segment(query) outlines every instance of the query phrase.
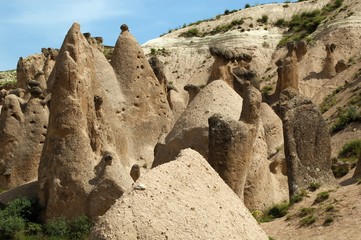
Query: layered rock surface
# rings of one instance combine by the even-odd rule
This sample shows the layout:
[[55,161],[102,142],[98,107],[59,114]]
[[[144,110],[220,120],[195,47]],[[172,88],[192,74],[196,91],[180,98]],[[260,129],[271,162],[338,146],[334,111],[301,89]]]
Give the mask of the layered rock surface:
[[48,132],[41,158],[38,175],[39,183],[39,195],[40,203],[44,208],[46,220],[60,216],[73,217],[85,214],[93,218],[103,214],[123,193],[125,188],[130,185],[131,180],[126,169],[129,164],[126,141],[124,135],[106,95],[101,88],[96,74],[93,51],[94,51],[80,31],[80,25],[74,24],[69,31],[64,41],[50,80],[53,84],[51,89],[52,99],[50,105],[50,112]]
[[145,191],[131,190],[123,195],[104,216],[100,217],[93,230],[91,239],[201,239],[268,239],[255,220],[240,200],[209,165],[205,159],[195,151],[188,149],[182,151],[177,160],[162,165],[153,169],[145,175],[141,176],[137,183],[146,186]]

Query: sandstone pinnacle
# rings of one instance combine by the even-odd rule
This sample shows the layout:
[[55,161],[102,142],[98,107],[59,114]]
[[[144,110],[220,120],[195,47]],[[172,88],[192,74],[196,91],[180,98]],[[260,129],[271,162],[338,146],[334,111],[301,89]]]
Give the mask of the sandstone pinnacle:
[[86,215],[94,218],[105,213],[115,200],[123,194],[125,188],[131,185],[131,179],[127,173],[128,160],[127,151],[127,144],[114,111],[100,85],[101,80],[98,75],[93,52],[98,50],[90,46],[80,30],[80,25],[75,23],[70,29],[65,38],[52,74],[49,80],[52,84],[50,89],[52,96],[49,121],[48,134],[45,141],[38,172],[39,190],[39,201],[44,208],[46,221],[58,216],[74,217],[81,215]]

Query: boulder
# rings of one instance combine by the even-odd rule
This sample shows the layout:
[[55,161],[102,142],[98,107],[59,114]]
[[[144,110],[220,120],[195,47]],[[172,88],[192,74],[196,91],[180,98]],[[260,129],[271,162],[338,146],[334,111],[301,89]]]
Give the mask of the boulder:
[[283,126],[285,154],[287,166],[290,196],[298,193],[304,189],[307,189],[311,183],[318,183],[325,187],[332,187],[336,186],[336,182],[331,170],[332,161],[331,160],[331,140],[328,128],[323,118],[316,105],[309,100],[298,94],[296,90],[289,88],[282,92],[280,103]]
[[124,193],[125,189],[131,185],[132,181],[129,175],[130,165],[127,150],[127,143],[120,125],[112,107],[109,102],[107,96],[103,91],[96,74],[93,50],[98,51],[91,47],[81,32],[79,24],[74,23],[65,38],[49,81],[53,83],[50,90],[52,95],[50,106],[50,111],[48,131],[41,157],[38,173],[39,190],[38,191],[40,204],[43,208],[46,221],[61,216],[72,218],[81,215],[86,215],[94,219],[98,216],[103,215],[115,201]]
[[240,200],[209,165],[201,155],[191,149],[187,149],[182,151],[176,160],[153,169],[138,179],[137,184],[146,187],[143,191],[134,188],[123,195],[105,215],[100,217],[91,233],[91,239],[103,240],[122,239],[229,239],[265,239],[269,239]]
[[348,68],[348,66],[345,62],[344,60],[339,60],[336,65],[335,68],[336,73],[338,73],[342,72]]

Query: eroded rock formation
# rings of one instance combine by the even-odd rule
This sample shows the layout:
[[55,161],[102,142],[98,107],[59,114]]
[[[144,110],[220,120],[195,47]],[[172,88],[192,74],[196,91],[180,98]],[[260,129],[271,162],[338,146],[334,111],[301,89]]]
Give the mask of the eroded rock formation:
[[190,149],[182,151],[176,160],[153,169],[139,178],[138,182],[147,187],[143,192],[133,189],[123,195],[104,216],[101,216],[92,231],[91,239],[109,240],[122,239],[233,239],[257,240],[268,238],[241,201],[224,182],[200,154]]
[[144,163],[150,164],[154,156],[153,151],[160,135],[168,132],[173,123],[173,117],[169,105],[167,101],[166,92],[157,79],[144,54],[140,46],[131,34],[126,25],[122,25],[122,31],[117,41],[112,55],[111,64],[114,70],[125,99],[125,103],[120,113],[124,126],[127,126],[125,130],[131,143],[130,148],[130,153],[131,157]]
[[209,154],[208,159],[211,165],[238,196],[243,200],[244,196],[244,189],[248,171],[252,162],[252,150],[257,134],[259,123],[260,113],[261,93],[248,82],[243,82],[244,86],[242,86],[243,92],[242,96],[244,100],[240,119],[238,122],[218,114],[216,114],[209,118]]
[[289,88],[283,91],[280,100],[284,133],[284,137],[285,155],[287,164],[288,178],[290,196],[298,193],[304,189],[307,189],[311,183],[318,183],[325,187],[334,187],[336,182],[331,170],[331,147],[329,130],[322,116],[317,107],[309,100],[299,95],[295,89]]
[[336,45],[332,43],[333,44],[326,44],[325,46],[326,54],[327,54],[323,64],[323,73],[325,78],[330,78],[336,75],[335,60],[333,55],[335,48],[336,50]]
[[58,55],[58,50],[50,48],[42,48],[41,54],[35,54],[30,56],[26,58],[20,58],[17,65],[17,87],[29,91],[27,83],[30,80],[34,80],[39,82],[39,85],[43,91],[47,89],[47,81],[55,64],[56,59]]
[[40,157],[47,131],[48,119],[48,109],[41,99],[32,96],[28,102],[13,94],[10,94],[5,97],[3,106],[0,117],[0,188],[7,189],[15,187],[37,178],[37,174]]
[[282,60],[278,60],[275,64],[279,67],[277,69],[278,77],[277,84],[275,92],[275,95],[278,97],[283,90],[289,87],[291,87],[297,91],[299,90],[298,67],[298,61],[301,60],[303,55],[307,53],[307,49],[304,43],[295,44],[294,42],[288,42],[287,45],[287,49],[288,51],[286,55]]
[[210,47],[210,54],[215,58],[212,68],[209,80],[208,82],[211,82],[215,80],[221,79],[225,81],[233,88],[233,68],[239,68],[246,72],[246,70],[250,71],[250,64],[249,64],[252,60],[252,56],[246,53],[242,52],[238,49],[231,49],[220,46],[214,46]]
[[158,143],[155,149],[155,158],[153,163],[153,167],[165,163],[174,159],[182,149],[191,148],[197,151],[207,159],[208,157],[208,118],[214,114],[218,113],[236,120],[239,118],[242,104],[242,99],[229,85],[220,79],[209,84],[203,89],[200,92],[181,115],[170,132],[163,141]]
[[132,180],[129,175],[129,164],[126,142],[114,110],[109,103],[107,96],[103,91],[99,83],[96,72],[93,51],[98,51],[91,47],[81,32],[79,24],[73,24],[64,41],[57,60],[56,64],[49,80],[53,83],[51,90],[52,97],[50,108],[49,127],[42,154],[38,173],[39,189],[39,200],[45,212],[45,220],[60,216],[73,217],[85,214],[93,218],[105,213],[108,209],[123,193],[125,188],[131,185]]

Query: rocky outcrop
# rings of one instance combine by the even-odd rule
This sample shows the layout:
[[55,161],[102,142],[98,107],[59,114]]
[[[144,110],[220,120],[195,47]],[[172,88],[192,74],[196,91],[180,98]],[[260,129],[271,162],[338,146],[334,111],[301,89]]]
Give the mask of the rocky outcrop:
[[167,81],[168,83],[165,73],[165,71],[163,62],[161,62],[157,56],[152,56],[148,61],[151,67],[161,86],[164,90],[166,93],[167,89]]
[[142,161],[150,165],[154,157],[154,147],[158,141],[160,135],[168,132],[173,123],[173,119],[171,111],[167,101],[165,89],[160,84],[148,62],[140,46],[129,31],[127,26],[122,24],[122,31],[117,41],[112,55],[111,64],[114,70],[125,99],[125,103],[119,114],[126,129],[125,130],[131,143],[129,155],[137,161]]
[[257,134],[259,123],[260,113],[261,95],[259,91],[252,86],[251,86],[249,82],[245,82],[243,87],[243,105],[240,120],[236,121],[218,114],[214,115],[209,118],[209,153],[208,160],[213,168],[217,171],[222,178],[243,201],[244,195],[244,189],[246,180],[252,161],[252,150]]
[[208,82],[211,82],[215,80],[221,79],[225,81],[233,88],[233,68],[239,68],[243,70],[250,70],[250,64],[249,64],[252,60],[252,56],[246,53],[242,52],[238,49],[233,49],[227,48],[220,46],[211,46],[210,49],[210,54],[214,57],[214,61],[211,72],[210,77]]
[[296,43],[295,50],[298,62],[300,62],[306,54],[308,50],[307,47],[307,43],[304,41],[300,41]]
[[235,120],[238,120],[241,112],[242,98],[229,86],[223,80],[218,80],[212,82],[202,89],[179,118],[170,132],[164,139],[162,143],[160,140],[155,149],[155,158],[153,164],[154,167],[172,160],[177,156],[182,149],[191,148],[197,151],[207,159],[208,157],[208,118],[217,113]]
[[290,196],[298,193],[304,189],[307,189],[311,183],[318,183],[325,187],[333,187],[337,185],[331,170],[331,150],[330,135],[326,124],[316,105],[309,100],[299,95],[296,90],[289,88],[282,92],[280,102],[284,133],[284,137],[285,155],[287,164],[288,178]]
[[325,46],[326,54],[327,54],[323,64],[323,71],[322,71],[325,78],[330,78],[336,75],[335,63],[334,54],[333,55],[335,48],[336,50],[336,45],[332,43],[333,44],[326,44]]
[[50,48],[42,48],[41,54],[35,54],[30,56],[26,58],[20,58],[17,65],[17,87],[29,91],[27,83],[30,79],[31,80],[39,82],[39,85],[43,91],[47,89],[47,81],[55,64],[56,59],[58,55],[58,50]]
[[0,188],[5,189],[9,189],[20,185],[37,178],[37,171],[44,142],[47,131],[48,119],[48,109],[41,99],[34,97],[27,101],[13,94],[10,94],[5,97],[3,106],[0,117],[0,176]]
[[287,49],[288,51],[286,55],[283,59],[276,62],[277,68],[278,77],[277,84],[275,92],[275,95],[278,97],[283,90],[289,87],[291,87],[297,91],[299,90],[298,67],[298,62],[307,51],[304,50],[304,44],[300,44],[299,48],[294,42],[289,42],[287,45]]
[[118,239],[245,239],[269,239],[240,200],[209,165],[201,155],[191,149],[187,149],[182,151],[176,160],[153,169],[138,179],[137,183],[145,185],[145,190],[141,191],[134,189],[124,194],[104,216],[100,217],[91,234],[91,239],[109,240]]
[[120,125],[114,111],[108,101],[107,95],[103,91],[99,83],[101,79],[97,79],[93,51],[98,51],[90,46],[80,31],[80,26],[74,23],[65,38],[50,80],[53,84],[51,89],[52,99],[50,105],[49,127],[42,154],[38,173],[39,189],[39,200],[44,210],[45,220],[60,216],[71,217],[86,215],[94,218],[105,213],[108,209],[123,193],[125,188],[131,185],[132,180],[129,175],[130,164],[128,159],[126,141]]

